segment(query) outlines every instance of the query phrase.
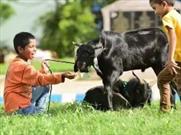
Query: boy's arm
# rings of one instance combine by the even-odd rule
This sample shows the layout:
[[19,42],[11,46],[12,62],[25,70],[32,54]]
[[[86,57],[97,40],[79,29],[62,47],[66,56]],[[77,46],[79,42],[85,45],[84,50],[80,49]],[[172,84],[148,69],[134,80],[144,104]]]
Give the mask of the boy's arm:
[[32,66],[28,65],[30,66],[26,66],[24,73],[23,71],[21,82],[29,85],[41,85],[56,84],[62,82],[66,81],[65,80],[65,78],[72,79],[76,76],[74,75],[76,74],[68,72],[62,73],[45,74],[40,73],[40,72],[35,70]]
[[175,68],[179,68],[177,65],[177,63],[175,63],[174,56],[176,45],[176,34],[173,28],[171,28],[167,26],[166,25],[167,32],[168,30],[168,34],[169,46],[168,57],[167,61],[166,66],[169,70],[171,73],[172,74],[177,74],[176,70],[175,69]]
[[41,85],[56,84],[62,82],[64,82],[64,78],[61,73],[47,74],[45,74],[35,70],[35,68],[30,65],[26,66],[23,72],[21,71],[22,72],[21,79],[20,81],[25,84],[30,85]]
[[176,46],[176,34],[173,28],[169,28],[168,26],[166,27],[168,31],[168,35],[169,47],[168,58],[168,62],[174,61],[174,54]]

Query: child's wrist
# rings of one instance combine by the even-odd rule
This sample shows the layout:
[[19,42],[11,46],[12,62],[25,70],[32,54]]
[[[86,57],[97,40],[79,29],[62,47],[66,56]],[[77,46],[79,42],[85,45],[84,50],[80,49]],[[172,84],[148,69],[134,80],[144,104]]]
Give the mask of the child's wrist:
[[66,77],[64,73],[61,75],[61,77],[63,82],[64,82]]

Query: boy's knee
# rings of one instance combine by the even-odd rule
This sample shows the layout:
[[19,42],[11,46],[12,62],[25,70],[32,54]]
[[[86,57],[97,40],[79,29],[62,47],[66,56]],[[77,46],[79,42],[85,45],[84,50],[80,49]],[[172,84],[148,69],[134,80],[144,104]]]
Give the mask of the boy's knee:
[[50,90],[50,86],[48,85],[44,85],[46,86],[40,86],[36,89],[39,91],[42,91],[42,93],[48,93]]
[[45,93],[48,93],[50,91],[50,87],[52,86],[48,85],[45,85],[47,86],[43,86],[44,88]]

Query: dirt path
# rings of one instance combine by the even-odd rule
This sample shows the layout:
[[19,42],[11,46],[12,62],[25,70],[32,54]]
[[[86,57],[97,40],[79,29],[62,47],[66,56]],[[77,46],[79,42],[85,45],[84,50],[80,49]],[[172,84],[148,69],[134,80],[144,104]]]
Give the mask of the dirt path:
[[[89,89],[96,86],[101,85],[102,85],[102,82],[100,78],[94,73],[94,78],[97,78],[94,80],[76,80],[78,79],[70,80],[66,79],[64,83],[56,84],[58,85],[53,85],[53,89],[52,94],[57,94],[74,93],[78,94],[80,93],[84,93]],[[134,71],[137,75],[138,76],[148,82],[152,87],[153,93],[153,97],[154,99],[158,99],[159,97],[158,89],[155,84],[156,84],[156,77],[152,69],[150,68],[145,71],[146,72],[141,72],[140,70],[136,70]],[[124,72],[122,76],[119,77],[123,80],[128,80],[133,76],[131,71],[127,72]],[[3,95],[4,83],[5,76],[0,76],[0,96],[2,96]]]

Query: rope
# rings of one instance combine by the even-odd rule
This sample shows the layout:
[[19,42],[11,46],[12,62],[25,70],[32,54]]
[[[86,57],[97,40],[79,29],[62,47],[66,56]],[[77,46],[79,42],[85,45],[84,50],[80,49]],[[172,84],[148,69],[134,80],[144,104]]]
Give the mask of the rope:
[[[50,104],[52,92],[52,84],[48,85],[51,87],[49,87],[49,91],[50,91],[48,104],[47,113],[49,113]],[[51,74],[53,73],[49,66],[45,61],[44,63],[48,69]]]
[[[52,91],[52,84],[50,84],[50,88],[49,89],[50,91],[48,104],[47,113],[49,113],[50,106]],[[75,64],[72,62],[64,61],[60,60],[50,59],[44,59],[44,61],[50,61],[58,62],[62,63]],[[48,69],[51,74],[53,73],[49,66],[46,62],[44,62],[44,63]]]
[[51,59],[44,59],[44,61],[51,61],[63,63],[74,64],[76,64],[74,62],[70,62],[61,60]]

